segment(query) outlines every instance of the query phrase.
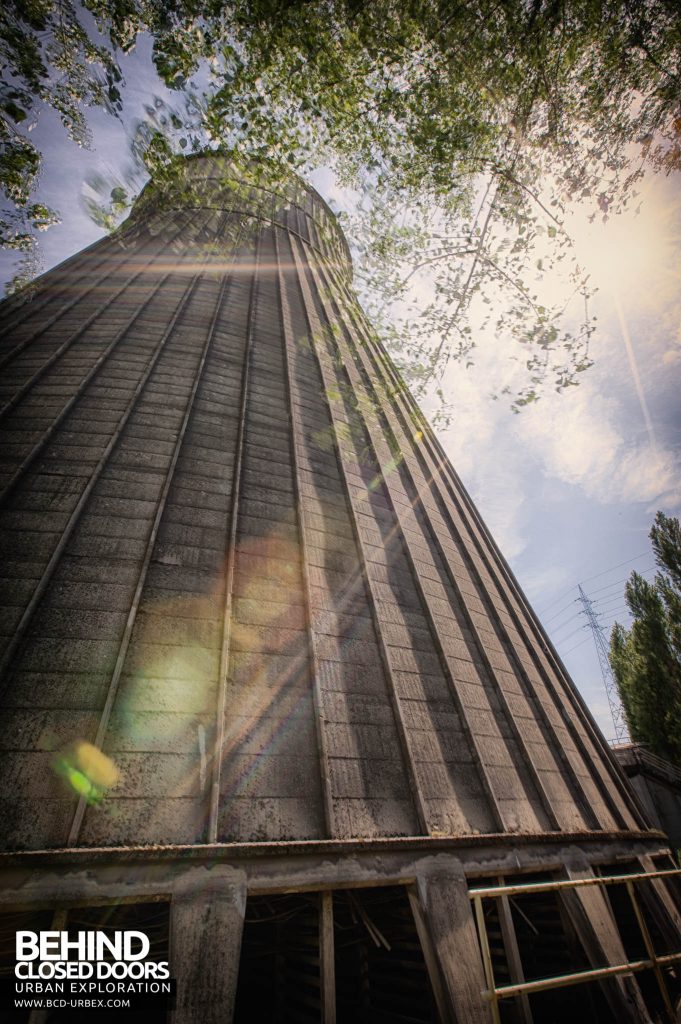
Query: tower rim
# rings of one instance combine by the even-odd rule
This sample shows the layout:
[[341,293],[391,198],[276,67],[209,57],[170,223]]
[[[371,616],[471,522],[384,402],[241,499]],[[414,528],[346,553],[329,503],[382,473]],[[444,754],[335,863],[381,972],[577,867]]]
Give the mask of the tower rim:
[[[220,148],[213,150],[207,149],[191,154],[175,154],[168,164],[162,176],[152,176],[135,199],[128,216],[116,230],[124,231],[133,226],[156,205],[164,210],[173,208],[173,192],[182,181],[181,169],[192,169],[202,161],[227,161],[223,177],[213,174],[197,177],[197,181],[215,183],[215,193],[219,196],[220,186],[238,184],[267,193],[297,207],[303,213],[310,212],[297,190],[302,189],[310,201],[313,212],[316,207],[322,215],[313,218],[323,230],[330,228],[342,251],[342,259],[352,279],[353,263],[351,250],[337,216],[329,204],[314,187],[293,170],[270,159],[258,161],[244,158],[237,152]],[[187,208],[191,193],[187,191],[177,208]],[[276,224],[276,219],[259,211],[257,217]],[[220,203],[201,203],[206,208],[221,209]]]

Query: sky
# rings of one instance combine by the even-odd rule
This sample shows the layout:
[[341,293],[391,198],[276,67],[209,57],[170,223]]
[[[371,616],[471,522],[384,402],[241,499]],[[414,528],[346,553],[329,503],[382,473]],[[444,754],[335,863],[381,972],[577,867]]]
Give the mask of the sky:
[[[506,403],[492,398],[489,385],[520,382],[524,367],[491,331],[478,335],[473,368],[450,364],[442,385],[455,411],[450,427],[439,432],[444,447],[608,740],[615,736],[594,642],[579,600],[578,584],[593,601],[607,638],[613,621],[630,622],[623,599],[624,582],[633,568],[652,579],[654,564],[648,533],[657,509],[678,516],[681,512],[681,402],[681,190],[679,177],[649,176],[642,181],[639,214],[630,208],[622,215],[589,223],[586,212],[576,212],[570,224],[579,261],[591,272],[591,284],[598,288],[592,307],[599,320],[590,350],[595,363],[578,386],[562,394],[548,394],[516,415]],[[68,142],[53,111],[45,110],[33,130],[32,138],[45,155],[39,197],[60,212],[63,222],[40,236],[46,270],[104,234],[85,211],[88,177],[122,177],[127,159],[126,127],[100,110],[88,114],[93,138],[89,151]],[[154,92],[168,96],[149,74],[148,46],[142,41],[135,53],[122,59],[127,84],[125,99],[128,121],[142,115]],[[349,196],[323,168],[310,179],[327,201],[342,209]],[[0,284],[13,276],[13,256],[0,253]],[[436,404],[425,401],[424,411],[433,413]]]
[[638,216],[632,211],[605,224],[577,216],[572,231],[580,260],[590,271],[598,290],[592,305],[598,320],[591,351],[595,366],[582,376],[580,386],[562,394],[549,394],[516,416],[487,396],[486,381],[493,375],[500,356],[494,338],[481,339],[475,366],[469,373],[453,367],[447,385],[458,412],[457,420],[444,436],[445,446],[607,738],[614,734],[593,637],[579,601],[578,583],[594,601],[607,637],[613,621],[630,622],[623,599],[623,583],[633,568],[651,580],[655,567],[648,534],[656,510],[679,516],[680,506],[681,407],[678,394],[681,375],[681,192],[678,180],[647,180]]

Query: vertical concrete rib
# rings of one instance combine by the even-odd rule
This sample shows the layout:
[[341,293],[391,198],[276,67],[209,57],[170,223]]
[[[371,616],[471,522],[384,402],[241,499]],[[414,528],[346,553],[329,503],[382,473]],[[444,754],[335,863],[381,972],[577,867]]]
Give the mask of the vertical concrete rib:
[[[549,748],[556,751],[567,768],[576,795],[584,812],[591,821],[591,827],[597,823],[589,803],[589,797],[584,791],[579,776],[565,754],[561,741],[555,731],[555,727],[544,701],[539,696],[518,655],[515,644],[510,643],[511,652],[515,666],[514,670],[517,676],[523,679],[535,703],[535,708],[547,728],[552,734]],[[468,561],[467,546],[452,518],[450,507],[440,494],[437,487],[437,471],[427,467],[423,458],[422,445],[410,445],[409,433],[403,415],[402,423],[406,431],[405,437],[407,444],[424,468],[424,481],[428,482],[429,488],[439,502],[440,511],[460,549]],[[387,383],[395,396],[395,408],[403,404],[404,386],[396,376],[393,367],[386,361],[385,366],[389,375]],[[378,361],[383,355],[375,346],[365,329],[366,346],[374,367],[379,373],[385,369]],[[426,436],[427,425],[420,417],[417,421],[424,429],[423,443],[427,446],[431,435]],[[489,603],[489,595],[480,584],[478,590],[485,596],[485,601]],[[484,560],[484,550],[478,549],[481,556]],[[354,310],[350,312],[356,322]],[[414,419],[413,409],[410,418]]]
[[[593,717],[580,693],[569,681],[566,670],[546,633],[528,604],[515,577],[481,519],[470,498],[450,464],[443,462],[453,483],[444,482],[449,492],[459,490],[470,519],[494,556],[490,563],[495,570],[496,578],[512,619],[524,641],[524,649],[528,651],[580,752],[584,766],[590,772],[601,796],[609,806],[619,827],[629,828],[636,821],[641,826],[644,822],[628,788],[623,782],[622,771],[594,721]],[[621,808],[614,802],[611,786],[613,782],[619,794],[632,816],[627,822],[622,815]],[[581,714],[574,718],[568,709],[571,702]],[[607,777],[602,774],[601,756],[609,770]]]
[[[410,504],[415,518],[435,546],[481,659],[486,666],[488,679],[492,682],[520,751],[530,771],[544,808],[555,828],[571,829],[582,827],[586,821],[591,827],[595,822],[582,789],[568,762],[562,761],[570,774],[567,779],[572,792],[568,793],[557,767],[550,769],[550,761],[540,766],[535,763],[531,749],[526,741],[534,738],[534,747],[538,752],[546,745],[548,721],[519,660],[511,647],[505,684],[517,692],[516,705],[521,698],[521,683],[532,695],[534,702],[533,710],[543,724],[544,730],[537,732],[538,725],[526,717],[522,718],[522,730],[515,718],[520,708],[511,707],[511,695],[500,682],[487,651],[487,645],[474,618],[468,610],[450,559],[424,501],[429,491],[435,496],[429,474],[420,472],[419,445],[413,443],[413,431],[408,433],[404,421],[399,421],[399,407],[397,397],[391,402],[385,400],[376,366],[368,349],[357,343],[348,327],[343,331],[352,351],[344,363],[349,367],[355,363],[360,369],[364,388],[375,395],[381,409],[385,425],[384,434],[393,438],[395,449],[401,453],[411,452],[416,455],[416,463],[412,465],[409,456],[401,455],[398,470],[408,478],[411,492]],[[487,610],[490,624],[494,624],[495,617],[487,601],[485,590],[478,580],[477,589]],[[461,545],[462,556],[468,565],[468,578],[474,582],[474,568],[467,559],[465,546]],[[503,633],[495,626],[501,645],[500,654],[507,645]],[[560,748],[554,735],[549,748],[560,754]],[[344,324],[348,323],[334,301],[335,311]],[[452,674],[452,686],[467,686],[463,681],[457,684]],[[574,814],[577,805],[581,807],[581,817]],[[437,620],[433,619],[434,630],[437,636]],[[372,386],[372,379],[379,382],[379,386]],[[446,515],[446,507],[440,510]]]
[[[508,570],[503,569],[500,576],[495,570],[494,560],[487,559],[484,544],[478,542],[474,530],[471,536],[471,544],[488,566],[492,578],[498,585],[501,600],[522,641],[522,653],[528,652],[539,673],[551,702],[542,704],[545,711],[552,714],[551,708],[555,708],[574,745],[572,756],[576,755],[581,762],[583,773],[579,774],[573,764],[572,770],[580,779],[583,789],[588,775],[596,789],[590,799],[591,810],[596,810],[592,799],[597,795],[602,802],[600,816],[602,820],[604,810],[609,809],[608,818],[601,821],[600,827],[629,827],[634,821],[631,817],[628,824],[622,814],[622,807],[614,801],[610,782],[615,782],[620,795],[631,810],[631,799],[622,786],[616,768],[609,783],[603,775],[599,757],[595,758],[593,744],[600,745],[594,730],[590,714],[578,692],[570,686],[570,693],[561,692],[563,684],[560,672],[556,679],[537,644],[532,642],[527,631],[527,624],[517,605],[514,595],[520,592],[516,581],[510,588],[505,579]],[[460,482],[453,487],[445,481],[445,487],[456,508],[470,511],[471,503]],[[477,525],[481,535],[491,547],[489,535],[478,519]],[[564,742],[556,733],[559,750],[569,754]],[[604,751],[609,766],[612,758],[611,752]],[[552,718],[552,727],[555,733],[558,726]],[[463,495],[463,507],[457,496]],[[526,604],[522,599],[521,607]],[[435,470],[440,476],[441,470]]]
[[[524,651],[528,650],[539,670],[543,681],[565,726],[579,749],[583,770],[582,774],[568,761],[570,773],[575,783],[584,794],[590,817],[594,813],[593,796],[584,790],[584,778],[589,766],[593,766],[593,759],[586,748],[576,723],[556,691],[548,666],[542,663],[535,644],[528,638],[522,618],[513,603],[512,592],[520,592],[516,581],[510,592],[495,572],[494,561],[490,562],[483,543],[474,531],[469,533],[470,543],[497,582],[500,597],[519,633],[525,640]],[[446,460],[441,450],[440,457],[433,456],[433,464],[426,472],[426,478],[439,489],[438,480],[442,479],[447,498],[442,498],[440,507],[452,533],[462,551],[467,552],[468,547],[452,518],[451,508],[459,509],[464,524],[466,520],[461,509],[461,499],[469,512],[473,507],[463,487]],[[423,435],[422,444],[411,446],[418,459],[423,459],[422,449],[431,450],[431,445],[437,445],[428,425],[384,354],[377,348],[366,327],[363,332],[367,341],[368,350],[374,353],[374,360],[377,368],[381,367],[397,400],[403,404],[406,394],[410,409],[406,415],[420,425]],[[555,731],[556,726],[550,715],[550,709],[537,693],[535,685],[531,683],[523,666],[523,675],[537,700],[545,721],[553,733],[554,739],[551,747],[567,760],[563,743]],[[620,827],[624,826],[624,821],[598,771],[594,780],[600,797],[610,809]],[[491,547],[492,543],[476,512],[476,524]],[[443,467],[448,468],[454,477],[454,487],[443,478]],[[515,648],[515,641],[511,640],[517,665],[523,663]],[[482,588],[487,594],[491,598],[490,588]],[[499,560],[498,549],[494,548]],[[352,307],[351,297],[348,304]]]
[[310,589],[308,543],[306,534],[305,513],[300,496],[300,419],[294,404],[293,387],[293,377],[291,365],[291,350],[295,342],[291,332],[291,316],[285,292],[277,227],[273,228],[278,295],[286,376],[286,390],[291,428],[291,438],[294,496],[296,504],[304,589],[306,600],[307,626],[311,668],[316,730],[322,789],[326,835],[331,838],[335,833],[334,815],[328,751],[321,705],[319,660],[316,649],[316,639],[312,622],[312,605]]
[[[56,431],[71,410],[86,391],[88,386],[120,344],[128,335],[140,317],[163,288],[172,273],[168,273],[160,281],[147,298],[115,335],[109,344],[100,355],[77,387],[72,396],[66,403],[23,460],[0,492],[0,506],[4,502]],[[19,395],[17,401],[29,390],[27,386]],[[10,409],[2,409],[0,413],[0,418]],[[45,366],[35,377],[41,376]],[[31,387],[36,381],[30,381]]]
[[[499,595],[523,642],[522,652],[528,651],[533,662],[537,667],[549,695],[576,747],[585,773],[588,772],[605,807],[609,808],[613,818],[603,823],[601,827],[611,827],[614,819],[618,827],[630,827],[636,818],[640,824],[642,820],[632,803],[631,796],[622,785],[619,768],[614,762],[612,752],[606,747],[580,694],[568,683],[569,693],[565,689],[565,670],[560,667],[557,654],[553,664],[558,671],[556,680],[544,654],[551,650],[550,642],[536,625],[518,584],[482,521],[465,489],[435,439],[429,436],[428,442],[433,444],[440,455],[434,458],[433,479],[442,478],[446,492],[466,523],[463,509],[468,513],[470,542],[487,566],[499,589]],[[622,815],[622,808],[614,802],[610,784],[603,775],[599,757],[594,758],[594,746],[603,753],[619,794],[635,816],[627,822]],[[581,716],[570,714],[570,702],[575,711],[579,709]],[[559,749],[564,750],[564,743],[557,737]],[[533,642],[529,632],[544,643]],[[486,546],[493,554],[493,559],[487,557]],[[445,472],[452,477],[452,482],[447,481]]]
[[[419,523],[413,507],[413,498],[404,491],[405,502],[396,501],[397,476],[405,471],[405,466],[390,450],[387,443],[389,432],[372,422],[373,416],[363,414],[365,428],[375,451],[384,466],[393,465],[392,472],[386,473],[386,490],[390,497],[396,522],[399,529],[423,607],[426,611],[434,642],[439,649],[451,693],[469,730],[470,726],[469,713],[460,694],[464,684],[458,682],[445,649],[430,595],[424,587],[421,570],[412,547],[409,525],[415,526],[417,534],[425,529],[423,523]],[[494,743],[483,743],[481,736],[474,737],[471,729],[472,747],[491,806],[500,825],[510,831],[518,827],[517,809],[512,808],[505,813],[495,790],[500,784],[500,777],[494,784],[488,765],[489,754],[484,754],[485,745],[499,749],[502,742],[502,733],[498,731]],[[518,748],[524,759],[536,793],[552,827],[557,829],[558,823],[549,799],[509,709],[505,707],[507,724],[514,732]],[[355,394],[365,393],[372,402],[374,415],[379,414],[370,389],[365,390],[354,362],[353,355],[339,348],[339,356]],[[487,683],[495,688],[496,694],[504,707],[504,695],[496,684],[495,675],[483,645],[478,642],[477,653],[487,667]],[[340,346],[340,337],[351,338],[343,320],[339,318],[340,329],[336,335],[336,344]],[[490,703],[488,720],[490,728],[495,719],[494,709]],[[461,602],[461,597],[450,575],[450,582]],[[331,324],[334,318],[326,311],[327,324]],[[504,773],[508,779],[511,768],[510,763]],[[519,807],[523,801],[517,798],[512,802]],[[415,494],[419,491],[412,480],[412,489]],[[431,542],[438,543],[431,530]],[[318,295],[323,291],[318,286]],[[359,352],[354,354],[359,361]],[[312,274],[317,273],[312,266]]]
[[[483,792],[487,799],[491,819],[486,828],[505,830],[510,826],[497,797],[486,759],[480,747],[478,732],[472,721],[472,712],[462,698],[460,690],[455,681],[429,594],[426,589],[423,576],[413,554],[409,538],[409,513],[400,511],[400,505],[394,499],[393,489],[383,482],[399,534],[406,559],[411,571],[414,588],[424,614],[424,623],[429,629],[433,648],[437,651],[443,676],[446,681],[447,691],[461,722],[463,732],[466,736],[469,752],[477,771]],[[364,416],[365,429],[371,437],[370,417]],[[396,694],[396,698],[402,706],[403,701],[407,704],[406,695]],[[387,633],[391,627],[387,621],[382,624],[382,630]],[[467,831],[480,825],[469,820]],[[456,779],[461,773],[452,767],[451,773]],[[387,453],[385,465],[389,465],[392,459]],[[380,447],[374,445],[376,455],[380,454]],[[497,743],[502,738],[497,734]]]
[[220,784],[225,742],[225,719],[227,707],[227,687],[228,681],[237,531],[239,511],[239,500],[244,450],[246,413],[249,393],[250,365],[254,331],[254,309],[260,253],[260,231],[258,230],[255,242],[254,263],[250,288],[246,330],[247,334],[241,381],[241,397],[231,492],[232,498],[226,557],[224,612],[218,683],[218,694],[215,743],[211,768],[211,781],[208,840],[213,843],[218,841],[218,832],[220,805]]
[[[100,750],[103,745],[133,631],[148,570],[169,493],[199,386],[229,283],[229,278],[226,274],[220,285],[216,305],[202,350],[169,466],[167,470],[145,551],[132,601],[100,719],[94,743]],[[82,796],[78,803],[67,841],[68,846],[76,845],[87,806],[86,800]]]
[[61,536],[56,546],[9,643],[6,648],[0,661],[0,687],[9,665],[22,640],[37,607],[94,487],[119,439],[140,395],[150,376],[176,323],[187,304],[196,285],[198,277],[191,280],[158,343],[151,358],[126,407],[118,422],[115,432],[106,446],[62,532]]
[[[60,308],[53,316],[48,318],[34,333],[23,339],[12,349],[0,358],[0,370],[4,367],[35,341],[40,335],[44,334],[73,308],[77,307],[94,290],[112,276],[109,268],[105,273],[86,289]],[[152,252],[151,258],[141,270],[136,270],[124,283],[122,287],[79,327],[78,331],[64,342],[40,371],[44,372],[77,338],[143,273],[151,266],[158,255],[169,243],[165,241]],[[43,303],[31,309],[25,318],[18,322],[14,322],[0,331],[0,337],[17,327],[52,300],[52,296],[48,294]],[[181,231],[175,233],[174,238],[180,237]],[[102,262],[109,260],[107,255]]]
[[[109,249],[119,246],[119,234],[112,234],[96,241],[61,263],[50,272],[51,276],[50,287],[63,278],[67,281],[81,267],[86,270],[95,271],[109,259]],[[23,313],[0,327],[0,339],[55,299],[59,299],[67,289],[63,288],[53,291],[43,288],[41,302],[34,298],[35,283],[4,300],[10,308],[3,309],[4,316],[11,316],[12,312]],[[70,308],[106,278],[105,274],[67,304]],[[90,252],[100,248],[104,249],[104,256],[91,267]],[[0,361],[0,368],[4,363],[4,356]],[[67,311],[66,305],[62,311]]]
[[[356,542],[363,561],[363,577],[369,594],[382,660],[389,683],[388,689],[400,741],[402,746],[411,789],[420,827],[424,834],[430,834],[430,824],[425,800],[416,775],[414,758],[411,750],[406,726],[392,675],[392,669],[386,648],[384,632],[381,627],[373,584],[368,570],[365,543],[357,526],[356,514],[352,518]],[[327,395],[327,407],[332,423],[337,430],[338,424],[333,401],[329,397],[334,391],[334,381],[330,380],[322,354],[316,349],[320,339],[320,325],[315,323],[317,319],[304,268],[297,251],[298,242],[291,239],[291,247],[297,267],[298,283],[309,330],[320,373]],[[354,498],[341,457],[339,462],[348,502],[354,511]],[[338,431],[338,436],[342,436],[342,431]]]
[[[151,267],[158,253],[154,253],[146,266],[129,277],[120,288],[116,291],[60,345],[48,357],[0,409],[0,420],[6,416],[47,372],[95,323],[134,283],[140,277]],[[152,291],[145,304],[149,302],[161,288],[170,275],[166,274]],[[22,349],[28,346],[43,332],[42,328],[21,345]],[[86,386],[90,378],[88,374],[84,379],[82,387]],[[136,319],[137,311],[130,320]]]
[[[520,662],[499,625],[479,580],[476,588],[500,644],[498,655],[504,658],[504,685],[500,680],[488,653],[484,634],[468,608],[448,553],[431,521],[423,501],[429,489],[430,480],[415,469],[406,469],[411,476],[415,498],[424,521],[428,523],[430,534],[445,567],[452,587],[457,595],[463,615],[487,669],[489,678],[496,684],[496,690],[521,752],[531,769],[555,826],[569,831],[583,827],[586,822],[591,828],[597,824],[581,786],[555,736],[551,736],[551,722]],[[471,585],[475,585],[475,568],[467,557],[465,546],[461,545],[464,571]],[[397,443],[406,447],[410,441],[407,433],[396,438]],[[542,761],[536,764],[532,752],[533,747]],[[570,792],[566,789],[560,765]],[[528,709],[535,717],[528,717]]]
[[413,799],[386,678],[350,504],[336,449],[348,427],[342,416],[336,426],[330,417],[326,392],[307,323],[288,232],[281,233],[287,299],[296,343],[290,354],[300,426],[299,493],[301,497],[307,537],[313,622],[319,660],[321,708],[328,744],[335,827],[337,836],[368,835],[411,835],[418,828]]

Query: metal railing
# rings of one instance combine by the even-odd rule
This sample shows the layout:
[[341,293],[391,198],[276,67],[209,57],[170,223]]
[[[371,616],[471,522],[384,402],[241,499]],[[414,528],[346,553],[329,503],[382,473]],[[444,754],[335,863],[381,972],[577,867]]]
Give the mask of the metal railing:
[[[569,986],[649,969],[654,971],[665,1007],[672,1022],[676,1020],[673,1004],[662,970],[663,966],[681,962],[681,951],[669,954],[656,954],[650,933],[635,892],[635,882],[681,875],[681,868],[610,876],[595,876],[584,879],[559,880],[548,882],[505,885],[469,890],[469,898],[473,901],[487,988],[482,994],[491,1005],[494,1024],[501,1024],[499,1001],[518,996],[525,996],[545,990]],[[596,885],[604,887],[617,884],[626,886],[647,953],[647,960],[629,960],[621,964],[572,972],[531,981],[499,986],[495,984],[492,959],[483,908],[483,900],[545,892],[557,892]]]
[[642,771],[646,770],[676,785],[681,784],[681,770],[674,764],[648,750],[644,745],[636,743],[621,743],[614,742],[613,749],[622,768],[633,767],[639,767]]

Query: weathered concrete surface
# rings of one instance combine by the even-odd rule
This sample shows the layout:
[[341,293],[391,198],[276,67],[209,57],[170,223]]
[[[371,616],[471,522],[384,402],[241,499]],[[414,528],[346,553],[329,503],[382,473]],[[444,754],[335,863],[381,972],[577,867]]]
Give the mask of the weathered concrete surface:
[[[5,783],[0,803],[4,848],[313,840],[338,837],[571,833],[644,829],[647,823],[458,478],[367,325],[351,291],[348,247],[327,205],[298,180],[272,181],[235,169],[224,157],[204,155],[184,162],[174,187],[148,188],[123,229],[40,278],[29,302],[11,299],[0,307],[0,703],[0,765]],[[78,739],[96,744],[116,763],[121,776],[100,807],[80,803],[53,765]]]
[[238,974],[241,940],[246,903],[246,881],[244,873],[216,867],[192,872],[175,887],[171,903],[171,974],[177,981],[177,1002],[172,1018],[173,1024],[230,1024],[233,1014]]

